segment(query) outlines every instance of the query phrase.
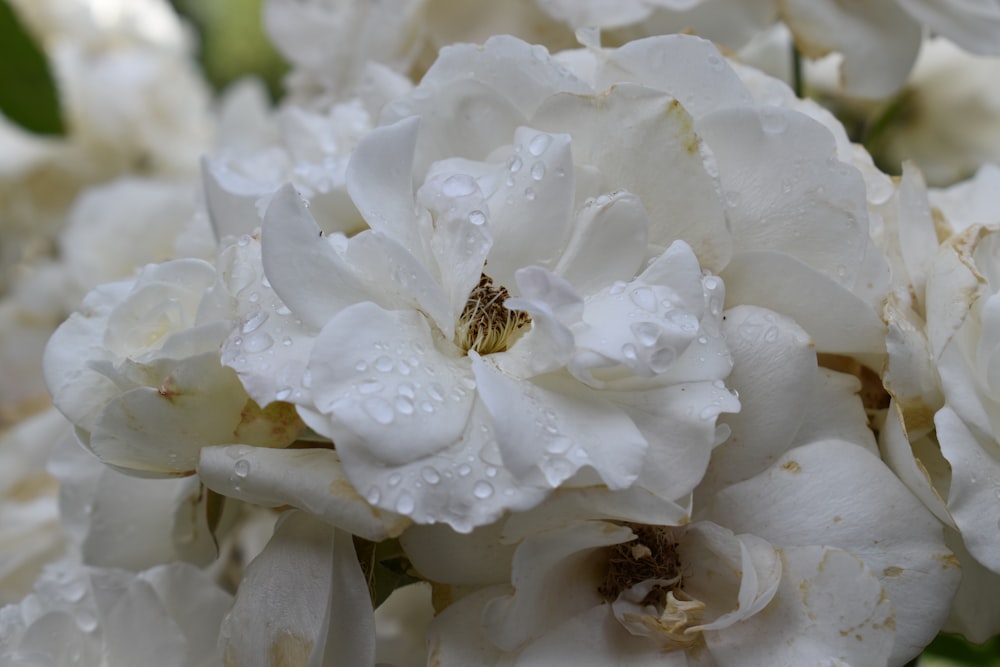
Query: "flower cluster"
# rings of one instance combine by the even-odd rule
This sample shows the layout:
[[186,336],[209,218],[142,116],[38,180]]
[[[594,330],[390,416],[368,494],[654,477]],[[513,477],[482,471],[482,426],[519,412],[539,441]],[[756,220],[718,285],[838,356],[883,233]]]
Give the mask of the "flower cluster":
[[[733,55],[780,17],[806,56],[839,50],[848,93],[887,95],[910,69],[924,24],[975,52],[999,43],[996,12],[897,0],[847,7],[833,2],[753,2],[729,17],[713,1],[604,3],[518,0],[506,10],[432,0],[371,3],[270,1],[265,10],[268,32],[293,64],[288,97],[272,110],[255,83],[239,83],[221,100],[217,143],[201,160],[201,180],[169,183],[129,179],[90,189],[73,204],[47,281],[84,298],[47,341],[43,372],[53,406],[0,436],[0,516],[16,517],[0,533],[1,660],[61,664],[292,665],[823,665],[903,666],[944,629],[980,642],[1000,633],[997,523],[1000,518],[1000,371],[993,358],[1000,342],[998,172],[988,165],[970,182],[931,192],[914,164],[890,179],[831,112]],[[131,239],[129,252],[113,255],[105,247],[114,237]],[[61,35],[63,13],[33,19]],[[858,67],[878,43],[884,67]],[[142,98],[168,114],[179,101]],[[139,38],[151,40],[141,22],[122,21]]]

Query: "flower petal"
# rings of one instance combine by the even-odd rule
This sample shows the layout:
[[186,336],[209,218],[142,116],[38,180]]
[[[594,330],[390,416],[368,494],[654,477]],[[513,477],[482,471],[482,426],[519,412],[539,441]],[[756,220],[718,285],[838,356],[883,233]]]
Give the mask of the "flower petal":
[[266,507],[293,506],[306,511],[333,526],[373,541],[378,541],[400,533],[410,523],[407,519],[372,507],[362,498],[347,479],[337,453],[328,449],[273,449],[240,445],[208,447],[202,449],[198,470],[200,479],[206,486],[223,495]]
[[373,303],[365,302],[345,308],[325,326],[318,336],[309,365],[316,408],[363,440],[370,459],[397,465],[427,457],[458,440],[464,431],[473,405],[475,384],[466,359],[459,356],[457,347],[449,355],[440,351],[424,315],[416,311],[387,311]]
[[238,590],[234,604],[223,624],[220,639],[226,663],[257,667],[267,667],[279,663],[321,665],[345,664],[373,665],[375,647],[374,618],[366,582],[358,562],[350,535],[325,524],[303,512],[290,511],[279,520],[274,535],[262,553],[250,563]]

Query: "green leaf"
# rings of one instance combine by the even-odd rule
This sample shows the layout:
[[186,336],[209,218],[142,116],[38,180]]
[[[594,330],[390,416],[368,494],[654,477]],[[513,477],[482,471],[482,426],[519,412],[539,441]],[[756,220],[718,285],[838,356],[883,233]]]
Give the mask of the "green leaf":
[[8,118],[28,131],[39,134],[59,135],[66,133],[60,113],[58,94],[46,57],[26,31],[7,0],[0,0],[0,111]]

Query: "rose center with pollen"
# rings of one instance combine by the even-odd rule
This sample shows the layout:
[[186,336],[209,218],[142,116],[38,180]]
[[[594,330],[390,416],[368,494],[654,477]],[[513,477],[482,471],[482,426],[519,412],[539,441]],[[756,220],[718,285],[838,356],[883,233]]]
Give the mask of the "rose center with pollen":
[[507,309],[502,304],[511,296],[504,286],[495,287],[491,278],[483,273],[478,284],[470,293],[456,327],[455,342],[465,352],[472,350],[484,355],[507,350],[515,334],[532,321],[526,312]]
[[597,591],[608,603],[614,603],[621,597],[629,598],[645,611],[638,613],[624,613],[618,618],[632,633],[649,636],[660,643],[664,651],[693,649],[702,642],[701,633],[691,629],[701,624],[705,608],[705,604],[692,598],[682,589],[683,577],[678,542],[671,527],[625,523],[637,535],[634,540],[609,547],[607,568],[604,579]]

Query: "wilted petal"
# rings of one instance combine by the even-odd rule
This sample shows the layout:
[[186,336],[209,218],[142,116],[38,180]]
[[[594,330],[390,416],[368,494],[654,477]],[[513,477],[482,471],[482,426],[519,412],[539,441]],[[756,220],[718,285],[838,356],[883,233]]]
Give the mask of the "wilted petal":
[[341,664],[370,665],[374,660],[374,618],[367,586],[349,534],[321,522],[305,513],[292,511],[282,517],[268,546],[247,568],[232,608],[223,623],[220,640],[226,663],[255,667],[271,667],[278,664],[311,665],[330,667]]

